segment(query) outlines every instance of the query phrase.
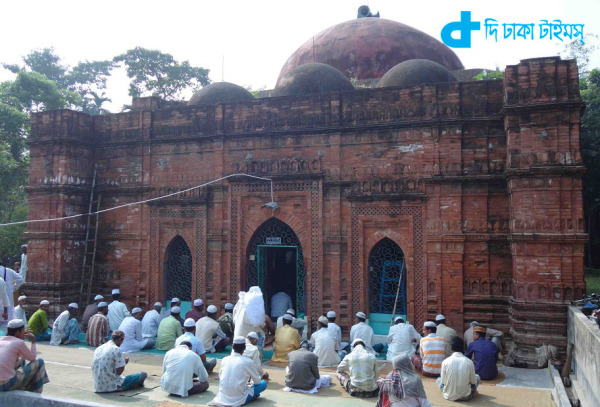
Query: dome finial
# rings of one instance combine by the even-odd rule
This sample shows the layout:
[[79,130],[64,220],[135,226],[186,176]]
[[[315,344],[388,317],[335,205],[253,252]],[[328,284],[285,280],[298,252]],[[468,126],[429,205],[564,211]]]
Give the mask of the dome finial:
[[380,17],[380,13],[378,11],[376,14],[372,14],[370,10],[369,6],[365,5],[359,7],[358,12],[357,18],[373,17],[378,18]]

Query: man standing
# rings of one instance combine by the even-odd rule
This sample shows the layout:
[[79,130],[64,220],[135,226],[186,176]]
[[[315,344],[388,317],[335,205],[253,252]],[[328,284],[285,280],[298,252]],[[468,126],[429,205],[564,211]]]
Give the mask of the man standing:
[[4,322],[7,318],[8,312],[8,308],[10,304],[10,303],[6,289],[6,285],[3,278],[1,276],[0,278],[0,306],[1,304],[3,310],[2,313],[2,319]]
[[76,318],[76,314],[78,309],[78,304],[72,303],[68,305],[67,310],[63,311],[55,320],[53,326],[51,335],[50,344],[55,346],[69,344],[79,343],[78,337],[80,332],[80,328]]
[[25,325],[27,325],[27,319],[24,307],[27,303],[27,298],[25,295],[21,295],[23,296],[18,297],[18,305],[15,307],[14,312],[14,319],[20,319],[24,321]]
[[303,390],[305,391],[320,387],[320,375],[318,369],[318,356],[308,350],[308,342],[304,340],[301,344],[299,349],[289,353],[288,357],[289,361],[286,370],[286,376],[285,383],[286,387],[295,390]]
[[[44,361],[41,358],[36,360],[36,354],[35,335],[29,330],[26,331],[24,321],[18,319],[14,319],[8,322],[7,329],[7,336],[0,338],[0,391],[21,390],[42,393],[43,385],[49,381],[46,373]],[[30,350],[24,341],[25,337],[32,342]],[[30,362],[26,365],[18,359],[22,358]],[[19,369],[14,369],[19,365]]]
[[160,302],[156,302],[153,307],[153,309],[147,312],[144,316],[142,320],[142,339],[152,339],[156,340],[157,336],[158,328],[162,320],[161,313],[162,305]]
[[268,380],[269,374],[263,370],[262,365],[262,359],[260,350],[257,345],[259,340],[258,335],[254,332],[250,332],[246,338],[246,348],[244,351],[243,356],[247,357],[253,361],[256,367],[258,373],[263,379]]
[[234,331],[233,316],[233,312],[234,306],[230,303],[226,303],[224,307],[225,313],[221,315],[217,321],[222,331],[228,338],[233,339]]
[[129,360],[123,356],[120,346],[124,339],[124,333],[118,329],[112,332],[111,340],[96,349],[93,356],[92,370],[94,381],[94,391],[98,393],[121,391],[128,390],[136,387],[143,386],[144,382],[147,377],[146,372],[140,372],[125,377],[121,376]]
[[355,339],[360,338],[368,351],[381,352],[385,346],[382,344],[373,344],[374,340],[374,332],[372,328],[366,323],[366,314],[363,312],[357,312],[356,317],[359,322],[351,327],[350,336],[350,342],[353,342]]
[[476,390],[480,379],[476,374],[473,362],[463,355],[464,341],[457,336],[452,339],[451,343],[452,355],[443,361],[441,371],[441,375],[436,381],[441,390],[445,399],[452,401],[466,401],[471,399],[478,394]]
[[89,346],[96,347],[102,345],[108,341],[108,335],[109,327],[108,320],[106,316],[108,313],[108,306],[106,302],[100,302],[98,305],[98,313],[91,317],[88,323],[88,328],[86,332],[86,342]]
[[142,309],[138,307],[131,310],[132,315],[124,319],[119,328],[124,333],[125,337],[123,342],[120,347],[123,352],[126,353],[135,352],[144,349],[151,349],[154,345],[155,341],[151,339],[143,339],[142,334]]
[[301,341],[300,335],[296,329],[291,327],[293,317],[286,313],[283,317],[283,326],[276,329],[274,348],[274,352],[272,358],[272,362],[284,363],[288,363],[288,354],[292,351],[298,349]]
[[182,327],[179,321],[180,317],[180,307],[177,306],[170,309],[171,315],[168,317],[163,319],[160,323],[157,334],[156,349],[161,350],[169,350],[174,347],[176,339],[183,334]]
[[404,354],[411,358],[415,353],[417,344],[419,344],[422,336],[417,332],[411,324],[406,323],[402,317],[397,317],[395,320],[395,324],[390,328],[387,340],[389,345],[386,358],[388,361],[392,361],[397,355]]
[[216,397],[207,404],[210,406],[228,406],[237,407],[246,404],[259,397],[260,393],[264,391],[267,387],[266,381],[261,379],[252,360],[243,356],[246,345],[245,338],[241,336],[236,336],[233,341],[233,351],[231,355],[223,358],[219,373],[219,391]]
[[191,350],[197,354],[201,358],[203,365],[209,374],[211,373],[216,365],[217,361],[215,358],[211,358],[207,359],[205,353],[206,353],[202,341],[195,336],[196,328],[196,324],[193,318],[187,318],[184,322],[184,328],[183,326],[184,333],[176,339],[175,344],[175,348],[185,341],[191,343]]
[[208,379],[208,374],[203,365],[200,357],[191,350],[191,343],[187,341],[183,341],[180,345],[168,351],[165,356],[163,362],[161,382],[161,389],[171,395],[175,395],[181,397],[201,393],[207,390],[209,386]]
[[28,323],[28,328],[32,331],[35,336],[36,341],[49,341],[51,338],[51,334],[48,328],[49,328],[47,320],[47,312],[50,304],[48,300],[42,300],[40,303],[39,309],[32,315]]
[[436,378],[440,376],[442,363],[445,358],[446,348],[446,343],[444,339],[436,334],[437,328],[434,322],[430,321],[425,321],[423,329],[424,336],[420,341],[419,352],[420,358],[415,354],[412,359],[416,369],[422,372],[424,376]]
[[112,289],[112,296],[113,300],[108,306],[108,317],[110,330],[113,331],[117,330],[122,322],[126,317],[131,316],[125,304],[119,301],[120,297],[120,289]]
[[21,259],[19,273],[23,279],[23,283],[27,282],[26,281],[26,276],[28,271],[27,258],[27,245],[25,244],[21,246]]
[[206,351],[210,353],[220,352],[231,342],[221,330],[219,324],[216,320],[217,310],[216,306],[211,305],[207,307],[207,315],[196,322],[196,337],[201,340]]
[[203,300],[201,299],[195,299],[193,303],[193,308],[185,314],[186,319],[191,318],[196,322],[205,316]]
[[310,340],[310,344],[313,349],[314,354],[318,356],[318,367],[327,367],[336,366],[341,362],[338,353],[337,341],[331,335],[328,329],[328,319],[322,315],[318,319],[318,330],[311,335]]
[[[379,386],[376,380],[378,373],[376,359],[375,355],[367,350],[365,345],[361,338],[356,338],[352,343],[352,352],[346,355],[337,368],[337,376],[342,387],[353,397],[367,398],[377,396],[379,391]],[[347,368],[350,374],[344,372]]]
[[280,291],[274,295],[271,299],[271,318],[274,320],[285,314],[287,309],[293,308],[292,298],[287,293]]
[[465,357],[474,359],[475,367],[475,372],[484,380],[493,380],[498,374],[498,369],[496,364],[497,360],[497,349],[495,344],[486,339],[486,328],[482,326],[475,326],[473,330],[474,332],[474,341],[469,345]]
[[90,318],[98,312],[98,304],[105,298],[101,295],[96,295],[94,298],[94,302],[86,306],[81,321],[81,326],[83,331],[86,331],[87,329]]
[[23,284],[24,280],[20,274],[9,268],[7,268],[0,264],[0,278],[4,279],[6,292],[9,301],[9,305],[3,309],[3,315],[5,309],[7,312],[7,321],[14,319],[14,291],[19,289],[19,287]]
[[446,342],[446,357],[448,357],[452,354],[451,347],[451,339],[457,336],[457,332],[452,328],[446,325],[446,319],[444,315],[441,314],[436,316],[435,322],[437,327],[437,335],[444,338]]

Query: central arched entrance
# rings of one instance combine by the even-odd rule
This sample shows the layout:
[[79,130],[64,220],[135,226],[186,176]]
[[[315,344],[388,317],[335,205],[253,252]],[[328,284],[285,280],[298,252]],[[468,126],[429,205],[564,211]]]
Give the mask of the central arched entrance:
[[178,298],[182,301],[191,301],[192,271],[192,256],[188,245],[182,237],[178,235],[171,240],[165,252],[164,271],[164,293],[163,300],[169,300],[174,297]]
[[283,291],[290,295],[298,317],[304,317],[306,308],[305,277],[305,269],[303,251],[298,237],[289,225],[276,218],[271,218],[263,223],[256,231],[250,240],[247,252],[247,287],[258,285],[263,292],[268,315],[270,312],[270,297],[279,291]]

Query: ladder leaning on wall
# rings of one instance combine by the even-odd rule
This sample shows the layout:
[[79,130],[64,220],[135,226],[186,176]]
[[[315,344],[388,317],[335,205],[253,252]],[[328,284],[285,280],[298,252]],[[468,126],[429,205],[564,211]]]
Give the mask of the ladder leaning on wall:
[[100,208],[101,195],[96,193],[96,182],[97,170],[95,167],[91,186],[89,204],[86,228],[86,235],[84,245],[84,251],[81,275],[81,280],[79,300],[79,305],[86,305],[89,303],[94,277],[94,270],[97,245],[97,241],[99,221],[99,215],[97,212]]

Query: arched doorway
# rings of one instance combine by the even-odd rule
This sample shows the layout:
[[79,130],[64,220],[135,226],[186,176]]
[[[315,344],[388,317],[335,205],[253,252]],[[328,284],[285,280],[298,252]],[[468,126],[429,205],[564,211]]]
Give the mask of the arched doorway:
[[171,241],[167,247],[165,254],[164,267],[164,295],[163,299],[169,300],[174,297],[178,298],[182,301],[191,301],[192,273],[192,256],[189,247],[185,241],[181,236],[177,235]]
[[[390,319],[395,307],[395,315],[406,316],[406,270],[404,254],[400,247],[393,241],[388,238],[384,238],[377,243],[372,249],[369,255],[369,271],[368,275],[369,281],[369,316],[370,322],[376,333],[386,334],[390,323]],[[400,291],[398,289],[400,283]]]
[[298,316],[303,318],[306,308],[305,279],[305,269],[303,252],[299,239],[291,227],[277,218],[270,218],[259,227],[250,240],[247,252],[247,288],[258,285],[263,292],[268,313],[270,314],[270,297],[279,291],[283,291],[290,295]]

